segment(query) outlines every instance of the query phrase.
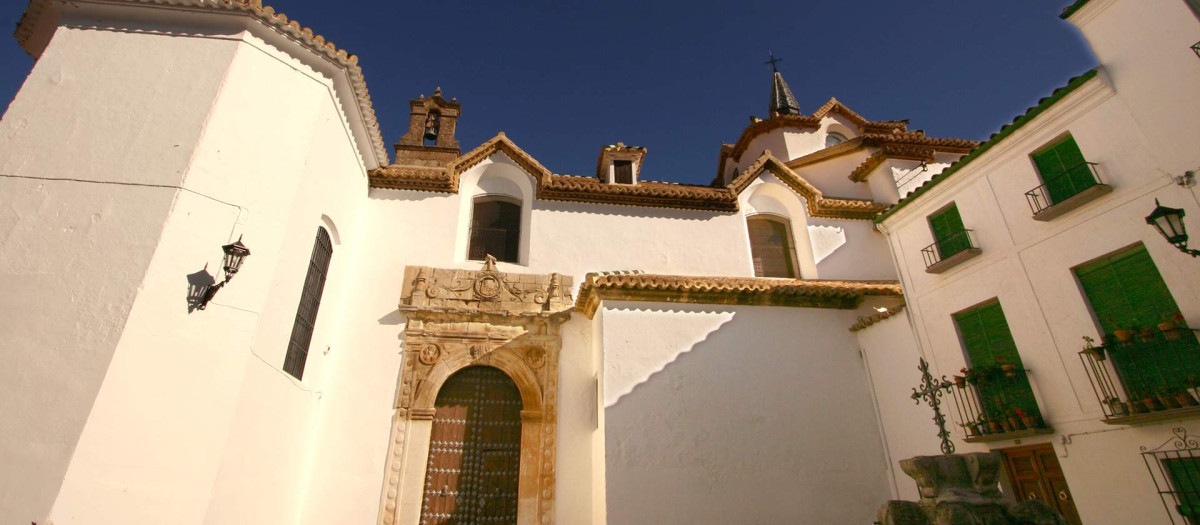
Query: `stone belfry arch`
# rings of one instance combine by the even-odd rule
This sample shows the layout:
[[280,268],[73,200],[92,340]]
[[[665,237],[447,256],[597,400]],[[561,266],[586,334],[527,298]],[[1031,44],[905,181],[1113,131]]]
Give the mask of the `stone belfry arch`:
[[407,318],[401,376],[397,391],[378,520],[379,525],[413,525],[420,520],[436,397],[447,380],[458,371],[478,364],[503,371],[516,385],[521,397],[521,443],[517,511],[517,523],[524,525],[553,523],[555,493],[558,361],[561,348],[561,325],[569,319],[572,305],[570,276],[552,275],[507,274],[496,270],[495,259],[488,256],[481,271],[407,267],[399,309]]

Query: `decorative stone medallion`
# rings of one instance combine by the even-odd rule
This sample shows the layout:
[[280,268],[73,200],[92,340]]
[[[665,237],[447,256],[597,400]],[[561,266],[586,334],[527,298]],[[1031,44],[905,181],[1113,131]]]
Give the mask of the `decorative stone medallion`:
[[419,354],[419,361],[426,365],[432,365],[436,363],[440,357],[441,353],[441,349],[436,344],[428,343],[421,347]]

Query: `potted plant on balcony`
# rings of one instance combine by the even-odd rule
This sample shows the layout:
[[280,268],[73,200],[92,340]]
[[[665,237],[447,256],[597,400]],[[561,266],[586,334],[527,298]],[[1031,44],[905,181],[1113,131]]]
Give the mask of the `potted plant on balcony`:
[[1155,338],[1155,330],[1148,326],[1140,328],[1138,335],[1138,340],[1144,343],[1149,343],[1154,342]]
[[1142,396],[1141,403],[1145,408],[1147,412],[1152,412],[1157,411],[1162,409],[1151,392],[1147,392]]
[[[966,375],[954,375],[953,378],[955,384],[959,389],[965,388],[967,380]],[[964,367],[963,371],[967,370]]]
[[[1132,342],[1133,338],[1137,333],[1136,327],[1132,327],[1128,328],[1118,328],[1113,331],[1113,336],[1120,342],[1126,344]],[[1108,321],[1110,325],[1115,326],[1119,325],[1114,320],[1110,319]]]
[[1109,397],[1105,403],[1110,407],[1110,412],[1113,417],[1123,417],[1129,415],[1129,409],[1124,402],[1120,401],[1120,399],[1116,397]]
[[1094,345],[1095,340],[1088,336],[1083,336],[1082,338],[1085,344],[1083,349],[1083,353],[1089,356],[1096,361],[1104,361],[1106,357],[1103,346],[1098,347]]
[[1130,400],[1126,403],[1127,409],[1128,407],[1130,413],[1133,414],[1145,413],[1152,410],[1145,405],[1144,400],[1140,401],[1137,401],[1131,396]]
[[1034,429],[1039,427],[1037,417],[1024,411],[1019,408],[1016,408],[1015,412],[1024,426],[1029,429]]
[[1200,405],[1194,397],[1186,389],[1174,389],[1172,393],[1175,400],[1181,407],[1187,407]]
[[1182,333],[1186,326],[1181,312],[1174,312],[1172,313],[1164,313],[1161,318],[1161,322],[1157,324],[1158,328],[1163,334],[1168,341],[1177,341],[1182,337]]

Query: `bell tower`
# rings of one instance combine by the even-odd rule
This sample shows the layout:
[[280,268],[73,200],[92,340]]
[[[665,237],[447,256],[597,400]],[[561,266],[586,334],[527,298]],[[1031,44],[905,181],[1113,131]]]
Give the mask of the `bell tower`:
[[428,99],[422,95],[410,101],[410,125],[406,134],[394,145],[396,165],[411,165],[440,167],[459,156],[460,148],[455,136],[456,123],[462,108],[455,98],[448,101],[443,98],[439,86]]

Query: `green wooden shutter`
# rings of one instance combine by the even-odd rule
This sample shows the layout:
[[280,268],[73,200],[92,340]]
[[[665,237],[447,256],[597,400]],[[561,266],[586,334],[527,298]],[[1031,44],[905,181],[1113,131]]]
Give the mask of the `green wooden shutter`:
[[951,204],[950,206],[932,215],[928,218],[936,243],[940,258],[945,259],[971,246],[961,218],[955,204]]
[[1163,460],[1170,475],[1172,485],[1179,502],[1177,509],[1181,515],[1194,520],[1200,517],[1200,459],[1190,458],[1172,458]]
[[[1095,315],[1105,333],[1111,333],[1119,329],[1155,327],[1163,317],[1180,311],[1145,247],[1140,247],[1079,267],[1075,271]],[[1191,331],[1184,331],[1178,341],[1169,341],[1158,335],[1153,342],[1137,342],[1128,346],[1122,345],[1114,347],[1110,353],[1117,371],[1131,398],[1139,399],[1165,387],[1176,388],[1186,385],[1189,377],[1200,378],[1200,345]]]
[[1038,153],[1031,155],[1047,190],[1051,203],[1058,203],[1096,184],[1096,182],[1082,153],[1073,137],[1069,137]]
[[1024,373],[1018,373],[1016,377],[1006,377],[999,369],[1000,363],[1016,365],[1020,370],[1024,367],[1009,328],[1000,303],[996,302],[955,316],[971,368],[985,376],[984,381],[976,385],[985,414],[994,420],[1015,415],[1014,410],[1018,408],[1030,415],[1040,415],[1032,389]]

